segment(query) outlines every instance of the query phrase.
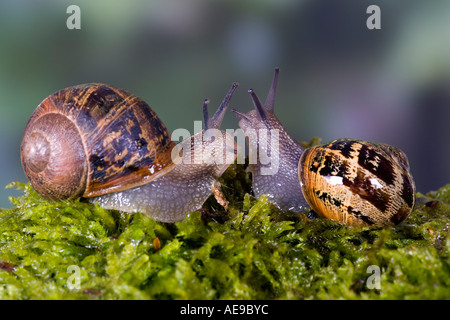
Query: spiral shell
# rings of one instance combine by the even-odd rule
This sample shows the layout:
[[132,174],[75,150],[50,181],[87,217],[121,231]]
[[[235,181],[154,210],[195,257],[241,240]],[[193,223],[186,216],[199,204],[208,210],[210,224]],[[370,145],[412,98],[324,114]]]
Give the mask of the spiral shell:
[[171,151],[174,144],[166,127],[151,108],[141,99],[121,89],[106,84],[86,84],[63,89],[47,97],[34,111],[25,128],[21,145],[21,160],[25,174],[35,190],[43,196],[51,200],[68,199],[79,197],[92,197],[145,184],[165,174],[174,168],[171,158]]
[[299,177],[303,195],[314,211],[323,217],[343,222],[352,226],[392,226],[398,224],[409,216],[414,206],[415,200],[415,185],[409,170],[407,158],[400,149],[387,145],[349,139],[339,139],[326,144],[307,149],[302,155],[299,162]]

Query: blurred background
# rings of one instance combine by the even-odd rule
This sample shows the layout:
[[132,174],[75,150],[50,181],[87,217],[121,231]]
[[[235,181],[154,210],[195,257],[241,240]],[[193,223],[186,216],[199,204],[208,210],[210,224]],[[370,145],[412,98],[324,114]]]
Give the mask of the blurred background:
[[[331,0],[262,0],[248,1],[232,0],[78,1],[4,1],[0,3],[0,138],[1,161],[0,178],[0,208],[10,207],[9,196],[18,196],[20,192],[3,188],[11,181],[27,181],[21,169],[19,148],[24,127],[32,112],[45,97],[60,89],[80,83],[101,82],[120,87],[142,98],[155,110],[171,132],[177,128],[185,128],[193,132],[193,121],[202,119],[201,107],[204,98],[211,98],[210,113],[216,109],[233,81],[239,81],[240,85],[230,106],[245,112],[253,108],[247,89],[252,88],[264,100],[271,83],[274,67],[281,67],[275,111],[289,133],[298,140],[308,141],[316,135],[325,141],[347,137],[387,143],[400,147],[408,156],[418,191],[425,193],[450,183],[450,0],[399,0],[395,1]],[[367,7],[373,3],[381,8],[381,30],[370,30],[366,27]],[[66,25],[68,5],[78,5],[81,10],[81,30],[69,30]],[[221,128],[238,128],[236,116],[229,111]]]

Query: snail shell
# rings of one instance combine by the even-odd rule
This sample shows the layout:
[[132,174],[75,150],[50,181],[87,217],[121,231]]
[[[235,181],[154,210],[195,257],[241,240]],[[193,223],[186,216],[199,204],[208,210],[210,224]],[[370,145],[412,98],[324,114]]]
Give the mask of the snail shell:
[[92,197],[141,185],[153,180],[171,170],[174,166],[171,160],[171,150],[174,144],[166,127],[151,108],[142,100],[121,89],[103,84],[86,84],[63,89],[46,98],[37,108],[29,120],[25,128],[21,146],[21,161],[26,176],[38,193],[51,200],[70,199],[81,197]]
[[[258,145],[262,143],[274,159],[278,159],[275,173],[265,176],[261,170],[274,165],[259,162],[250,165],[255,196],[266,194],[272,202],[282,210],[297,212],[304,212],[309,206],[321,216],[342,222],[352,226],[392,226],[406,219],[412,211],[415,201],[415,185],[409,170],[408,159],[401,149],[385,144],[349,139],[339,139],[323,145],[306,149],[296,142],[285,130],[274,113],[274,104],[279,69],[275,69],[275,75],[267,99],[263,105],[253,90],[249,89],[255,109],[245,114],[232,110],[240,118],[239,125],[247,136]],[[275,130],[278,134],[279,146],[273,149],[269,142]],[[267,135],[252,136],[256,129],[268,131]]]
[[299,167],[300,184],[304,196],[314,211],[323,217],[343,222],[353,226],[391,226],[399,223],[409,216],[414,206],[415,185],[409,172],[408,163],[405,154],[399,149],[391,153],[394,147],[385,145],[350,139],[339,139],[326,144],[306,149],[300,158]]

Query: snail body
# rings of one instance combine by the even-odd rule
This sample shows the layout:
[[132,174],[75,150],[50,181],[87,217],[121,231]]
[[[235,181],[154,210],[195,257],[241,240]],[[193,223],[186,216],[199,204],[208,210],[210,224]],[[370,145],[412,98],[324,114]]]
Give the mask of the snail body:
[[[160,221],[171,222],[182,220],[187,213],[199,209],[217,186],[217,179],[228,167],[228,163],[211,163],[207,161],[192,163],[186,163],[177,160],[181,153],[174,157],[175,146],[166,127],[149,105],[139,98],[121,89],[106,84],[89,84],[65,88],[47,97],[36,109],[30,118],[25,128],[21,145],[21,161],[26,176],[35,190],[44,197],[50,200],[74,199],[80,197],[87,198],[92,202],[97,202],[105,208],[130,212],[141,211],[150,217]],[[217,111],[211,119],[207,112],[207,101],[203,106],[205,119],[205,130],[196,134],[201,136],[207,128],[215,129],[225,136],[225,132],[218,130],[232,95],[238,85],[234,83]],[[197,139],[201,144],[202,156],[207,159],[212,146],[209,140]],[[191,143],[194,136],[179,143],[195,158],[194,147]],[[223,150],[224,154],[230,154],[235,157],[236,152],[235,145],[227,145]],[[190,190],[190,184],[196,185],[198,189]]]
[[264,106],[253,90],[249,90],[256,109],[245,114],[233,110],[240,119],[239,125],[246,134],[254,129],[267,129],[269,138],[275,129],[279,137],[279,147],[271,149],[266,137],[258,135],[256,144],[264,143],[270,151],[272,158],[278,158],[279,168],[275,174],[264,176],[261,171],[266,164],[257,163],[249,165],[251,169],[255,196],[266,194],[272,202],[282,210],[297,212],[303,212],[309,207],[320,216],[345,223],[351,226],[393,226],[407,218],[412,211],[415,201],[415,185],[409,170],[408,160],[403,151],[390,145],[352,139],[340,139],[306,149],[299,144],[287,133],[274,113],[274,103],[279,69],[275,69],[275,74],[272,85]]

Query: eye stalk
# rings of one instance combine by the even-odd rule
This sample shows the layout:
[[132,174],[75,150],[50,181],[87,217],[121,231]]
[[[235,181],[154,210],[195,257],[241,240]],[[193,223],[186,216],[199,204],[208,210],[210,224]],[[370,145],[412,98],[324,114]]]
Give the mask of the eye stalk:
[[220,128],[222,122],[227,108],[233,94],[239,85],[237,82],[234,82],[223,100],[221,104],[212,118],[209,115],[207,107],[209,103],[209,99],[205,99],[203,105],[203,115],[205,126],[205,130],[212,128],[216,129]]
[[267,114],[265,109],[262,105],[258,97],[252,88],[248,90],[252,98],[255,109],[259,117],[264,123],[266,125],[267,129],[271,130],[272,129],[270,124],[268,120]]
[[276,66],[274,73],[274,75],[271,87],[268,94],[264,105],[265,109],[273,113],[274,111],[274,106],[278,81],[279,68],[277,67]]

